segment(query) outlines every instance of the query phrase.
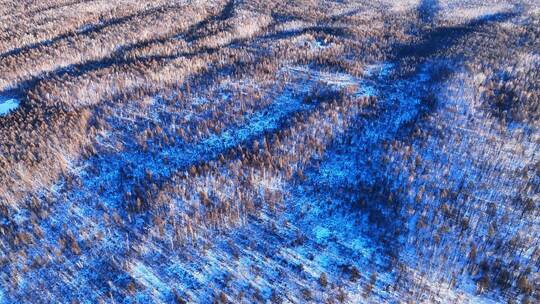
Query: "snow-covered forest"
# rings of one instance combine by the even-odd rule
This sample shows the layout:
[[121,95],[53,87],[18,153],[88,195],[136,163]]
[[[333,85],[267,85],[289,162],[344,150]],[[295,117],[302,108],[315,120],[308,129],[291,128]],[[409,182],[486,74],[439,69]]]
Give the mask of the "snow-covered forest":
[[540,303],[540,2],[536,0],[308,0],[286,1],[240,0],[121,0],[0,0],[0,303]]

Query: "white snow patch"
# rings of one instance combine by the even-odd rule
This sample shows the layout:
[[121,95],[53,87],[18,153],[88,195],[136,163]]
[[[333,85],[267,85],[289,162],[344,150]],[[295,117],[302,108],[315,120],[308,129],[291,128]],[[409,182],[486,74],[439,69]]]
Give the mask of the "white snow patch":
[[335,73],[315,70],[308,67],[298,66],[300,67],[289,67],[286,69],[290,72],[298,74],[303,74],[311,77],[329,85],[333,85],[337,87],[345,87],[345,86],[358,84],[360,80],[355,78],[348,74],[342,73]]
[[3,99],[1,96],[0,98],[0,116],[6,115],[10,113],[12,111],[19,107],[19,101],[15,99],[12,98],[8,99]]
[[370,76],[378,75],[380,77],[385,77],[389,75],[390,73],[394,68],[394,63],[384,62],[383,63],[377,64],[367,65],[364,74],[369,77]]
[[370,244],[366,243],[366,240],[362,238],[355,238],[351,243],[351,247],[354,251],[359,252],[361,252],[364,257],[370,257],[373,253],[374,249],[373,248]]
[[[308,67],[298,66],[294,67],[286,67],[287,72],[296,75],[303,75],[315,79],[319,82],[332,86],[335,88],[344,88],[350,86],[356,87],[356,91],[355,95],[360,96],[373,96],[377,94],[376,88],[369,82],[362,78],[353,77],[352,75],[344,73],[320,71],[312,69]],[[373,67],[369,68],[367,72],[377,77],[382,78],[388,75],[393,67],[392,64],[387,63],[380,65],[374,65]],[[378,69],[374,68],[378,66]]]
[[301,37],[297,40],[297,44],[301,47],[305,46],[309,47],[312,51],[316,51],[325,49],[331,47],[331,43],[329,41],[325,40],[321,40],[309,34],[302,37]]
[[330,233],[329,229],[326,228],[321,226],[317,226],[313,229],[317,242],[320,243],[321,243],[328,239],[330,235]]
[[276,27],[276,32],[285,31],[293,31],[297,30],[299,31],[310,26],[315,25],[304,21],[296,20],[292,20],[294,21],[288,21],[283,23]]
[[131,268],[134,279],[135,278],[143,285],[148,288],[154,289],[163,294],[170,292],[170,290],[165,283],[160,280],[159,278],[154,275],[150,269],[140,262],[135,262]]

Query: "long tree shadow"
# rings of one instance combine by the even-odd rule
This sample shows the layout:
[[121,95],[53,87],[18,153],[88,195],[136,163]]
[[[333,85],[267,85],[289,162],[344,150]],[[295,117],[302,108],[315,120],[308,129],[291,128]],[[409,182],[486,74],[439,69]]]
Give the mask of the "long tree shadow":
[[[14,88],[0,92],[0,95],[4,96],[17,97],[23,102],[21,106],[25,107],[24,100],[29,97],[25,94],[34,89],[44,80],[61,78],[66,76],[79,77],[92,72],[113,67],[124,68],[135,65],[148,67],[159,62],[184,58],[188,59],[206,54],[210,55],[218,52],[225,48],[231,47],[247,41],[249,39],[234,39],[223,45],[212,47],[204,47],[192,52],[180,52],[168,55],[155,55],[124,58],[125,50],[134,50],[150,44],[152,42],[147,42],[137,43],[119,51],[114,53],[114,57],[109,57],[104,59],[87,61],[83,63],[72,64],[52,71],[45,72],[28,80],[21,82]],[[168,38],[160,38],[155,41],[164,41]]]
[[[436,85],[451,77],[458,66],[467,60],[465,53],[451,53],[447,51],[466,36],[483,30],[486,26],[508,20],[519,15],[519,11],[494,14],[479,18],[460,26],[436,28],[425,33],[417,43],[394,45],[389,57],[396,65],[395,74],[388,78],[384,78],[383,89],[397,82],[406,81],[412,85],[407,87],[402,98],[413,97],[420,100],[412,116],[400,124],[399,129],[391,135],[391,140],[408,141],[420,121],[431,114],[435,110],[436,102],[433,92]],[[398,202],[389,201],[392,195],[392,200],[399,200],[392,186],[392,181],[381,172],[385,172],[386,164],[382,157],[380,148],[371,147],[363,157],[369,159],[366,163],[369,170],[374,172],[371,178],[376,182],[361,182],[360,188],[364,200],[384,203],[380,204],[364,204],[363,211],[368,213],[370,219],[378,228],[378,234],[386,239],[395,239],[387,243],[391,259],[397,261],[402,244],[397,240],[399,235],[406,233],[403,223],[408,220],[398,213]],[[380,115],[391,115],[392,109],[385,108],[381,110]],[[427,73],[427,79],[422,81],[415,81],[421,73]],[[428,22],[432,22],[434,15],[425,17]],[[398,103],[405,102],[399,99]],[[437,58],[443,60],[438,62]]]
[[[160,62],[182,58],[190,59],[197,56],[214,54],[225,48],[232,47],[246,46],[251,41],[256,41],[258,37],[252,39],[248,38],[239,38],[233,39],[225,44],[213,47],[201,47],[195,51],[185,52],[178,52],[171,54],[164,55],[138,56],[127,56],[127,53],[133,51],[147,47],[154,44],[160,44],[175,39],[179,36],[191,37],[194,33],[200,30],[202,25],[209,24],[207,20],[225,19],[229,17],[233,8],[231,0],[224,8],[220,14],[211,17],[196,24],[185,31],[181,31],[167,36],[148,40],[123,46],[106,58],[73,64],[50,71],[44,72],[25,81],[19,82],[16,87],[11,89],[0,92],[1,95],[15,96],[22,100],[21,107],[26,107],[25,99],[28,98],[27,93],[35,88],[43,81],[49,79],[58,79],[66,76],[79,77],[94,71],[106,69],[112,67],[124,68],[133,65],[151,65]],[[286,39],[288,35],[276,37],[276,39]]]
[[[200,89],[213,84],[220,76],[242,73],[248,70],[252,70],[256,67],[264,63],[261,56],[258,60],[252,59],[244,60],[240,59],[218,68],[211,69],[192,75],[188,78],[190,85]],[[274,127],[266,129],[261,132],[252,135],[238,142],[241,146],[245,146],[251,142],[256,138],[265,137],[269,137],[276,131],[285,128],[291,124],[291,119],[297,114],[302,113],[307,114],[314,109],[308,110],[305,109],[293,111],[281,117]],[[237,146],[233,146],[222,147],[223,149],[200,154],[200,156],[186,163],[180,163],[177,165],[169,164],[173,171],[186,170],[192,166],[200,164],[217,159],[219,152],[223,152]],[[118,153],[110,153],[92,158],[95,162],[106,164],[122,155],[125,151]],[[163,175],[158,181],[161,183],[168,179],[168,175]],[[218,47],[210,51],[219,51]],[[119,95],[112,98],[121,98],[120,92]],[[5,121],[0,121],[1,124]],[[194,56],[197,54],[191,54]]]
[[[212,54],[217,52],[224,48],[239,46],[246,46],[251,41],[256,43],[262,40],[285,39],[298,36],[307,33],[324,33],[339,36],[347,36],[346,29],[327,26],[313,26],[299,30],[285,31],[268,35],[261,35],[251,38],[239,38],[233,39],[227,43],[216,47],[203,47],[191,52],[178,52],[168,55],[134,56],[126,56],[128,52],[147,47],[154,44],[160,44],[181,37],[188,40],[193,39],[197,40],[203,38],[196,35],[214,22],[223,21],[231,17],[234,9],[234,1],[230,0],[224,7],[219,14],[211,16],[197,23],[186,30],[171,34],[166,37],[155,38],[123,46],[117,49],[114,53],[103,59],[93,60],[68,65],[52,71],[44,72],[27,80],[19,82],[16,87],[0,92],[1,95],[15,96],[23,101],[21,106],[25,108],[26,93],[37,87],[44,80],[56,78],[57,79],[66,76],[78,77],[96,70],[109,68],[114,66],[120,68],[135,64],[142,65],[152,64],[158,61],[174,60],[182,57],[187,59],[206,54]],[[110,24],[126,22],[138,16],[151,14],[165,9],[167,7],[161,7],[146,11],[114,20]],[[90,34],[98,31],[103,27],[108,26],[104,24],[96,28],[88,28],[84,33]],[[58,37],[53,39],[58,40],[64,39],[72,34],[66,34],[67,36]],[[271,28],[276,22],[266,26],[266,29]]]
[[146,10],[145,10],[121,17],[117,17],[106,20],[96,24],[91,25],[79,31],[75,30],[59,35],[53,38],[44,40],[20,47],[16,48],[0,53],[0,59],[3,59],[12,56],[21,54],[32,50],[41,48],[41,47],[54,45],[55,43],[77,37],[78,36],[87,36],[98,33],[107,28],[118,25],[127,23],[133,20],[164,12],[170,9],[178,8],[181,6],[168,4]]
[[[191,161],[175,164],[170,163],[169,166],[172,170],[167,174],[155,176],[159,185],[170,178],[171,172],[179,172],[187,170],[191,167],[200,165],[218,159],[219,154],[225,154],[229,150],[234,150],[236,146],[249,147],[254,140],[266,137],[271,138],[274,133],[280,130],[290,127],[294,124],[294,117],[299,114],[308,115],[317,110],[319,105],[332,99],[339,93],[332,91],[313,102],[307,107],[300,107],[287,113],[279,118],[274,126],[265,129],[259,132],[255,132],[246,138],[239,140],[233,145],[228,145],[224,144],[220,149],[214,150],[210,150],[204,145],[199,148],[205,149],[205,153],[197,153],[197,157]],[[221,77],[233,74],[244,73],[249,70],[254,71],[256,68],[264,63],[262,55],[259,59],[250,59],[246,61],[238,60],[221,67],[198,73],[190,76],[189,79],[190,86],[196,87],[200,90],[204,90]],[[123,151],[109,155],[103,155],[95,158],[103,164],[122,155],[126,151]],[[187,144],[183,149],[192,150],[195,148]],[[267,108],[264,112],[272,113]],[[233,157],[241,157],[238,153]],[[270,108],[275,107],[270,104]],[[137,181],[142,183],[142,180]]]
[[438,0],[422,0],[418,7],[417,8],[417,14],[420,20],[423,24],[431,24],[433,23],[441,8]]
[[[407,44],[399,44],[394,46],[390,56],[391,59],[399,63],[403,68],[405,63],[409,64],[409,61],[413,60],[413,71],[416,72],[414,67],[418,67],[429,59],[435,56],[447,56],[452,59],[458,59],[461,61],[466,60],[464,52],[447,53],[451,48],[463,38],[468,35],[481,31],[484,27],[489,25],[503,22],[520,15],[519,10],[511,12],[503,12],[480,17],[462,25],[443,27],[439,27],[428,31],[421,36],[417,43]],[[412,75],[409,73],[405,73],[406,78]]]
[[[142,49],[151,45],[163,43],[175,39],[180,36],[189,37],[195,37],[197,32],[208,26],[213,22],[225,20],[231,16],[234,8],[234,1],[230,0],[219,14],[209,17],[185,30],[163,37],[151,39],[126,45],[119,48],[106,58],[71,64],[51,71],[44,72],[27,80],[19,82],[16,87],[0,92],[0,95],[5,96],[16,97],[22,101],[21,108],[26,106],[25,99],[27,98],[26,93],[37,87],[44,80],[67,76],[78,77],[91,72],[116,66],[120,68],[135,64],[144,65],[152,64],[158,61],[174,60],[183,57],[188,59],[205,54],[212,54],[222,49],[247,40],[248,39],[234,39],[224,45],[213,47],[203,47],[197,50],[190,52],[179,52],[169,55],[136,56],[132,57],[125,56],[127,53],[138,49]],[[96,27],[91,27],[82,32],[82,34],[89,34],[98,32],[103,28],[117,24],[124,23],[145,16],[164,11],[179,5],[165,5],[148,10],[120,18],[113,19]],[[77,33],[66,33],[68,34],[58,36],[51,41],[45,42],[48,45],[60,40],[67,39]],[[37,43],[27,48],[39,48],[43,43]]]
[[[230,0],[218,14],[210,16],[189,27],[186,31],[182,31],[165,36],[167,37],[153,38],[140,42],[120,47],[112,54],[108,57],[117,58],[122,58],[129,52],[137,49],[141,49],[153,45],[158,45],[172,40],[173,39],[180,38],[184,39],[187,43],[191,43],[195,41],[209,36],[209,34],[199,35],[202,30],[208,28],[213,23],[229,19],[232,15],[234,8],[234,1]],[[189,57],[189,53],[183,51],[183,56]]]
[[[227,154],[226,151],[235,151],[235,147],[239,146],[244,147],[251,147],[250,143],[256,138],[269,137],[277,131],[287,127],[289,124],[296,123],[291,119],[300,111],[293,111],[280,117],[276,124],[261,131],[254,132],[244,139],[232,144],[225,144],[216,150],[209,150],[205,144],[195,145],[188,145],[178,148],[177,152],[181,152],[184,149],[189,150],[200,149],[206,153],[195,153],[196,158],[188,159],[182,162],[174,163],[167,162],[166,166],[170,166],[171,169],[168,174],[160,175],[155,175],[155,184],[160,188],[169,179],[171,175],[179,170],[184,171],[194,165],[200,164],[212,159],[217,159],[219,153]],[[89,161],[95,162],[97,166],[101,167],[99,171],[118,172],[129,165],[129,161],[130,157],[126,157],[126,150],[122,152],[96,156]],[[147,184],[140,174],[123,183],[118,186],[126,190],[143,189],[138,191],[147,190]],[[228,73],[235,69],[251,68],[258,63],[263,64],[262,60],[255,62],[235,62],[231,64],[213,72],[213,76],[223,73]],[[143,226],[138,227],[134,225],[123,228],[123,232],[129,235],[131,241],[144,241],[138,237],[145,235],[148,232],[143,230]],[[151,152],[146,152],[134,151],[137,155],[141,154],[144,161],[134,163],[141,169],[146,169],[149,162],[162,162],[162,159],[156,159],[156,156]],[[114,192],[118,190],[111,185],[109,185],[103,194],[107,197],[115,197]],[[192,76],[206,83],[207,80],[207,72]],[[102,179],[102,176],[96,176],[97,180],[101,180],[101,185],[107,181]],[[145,215],[141,215],[141,218],[151,218],[151,212]],[[237,152],[230,157],[238,158],[242,155]],[[302,113],[308,114],[311,110],[304,109]],[[122,209],[118,209],[120,214],[123,214]],[[144,172],[144,170],[138,170],[139,173]],[[94,187],[90,189],[98,191]],[[79,191],[79,189],[74,189],[74,191]],[[92,191],[87,189],[84,191]]]
[[212,24],[222,22],[232,17],[234,10],[234,0],[229,0],[222,10],[217,14],[209,17],[203,20],[190,28],[188,32],[184,37],[184,38],[188,43],[196,41],[200,39],[208,36],[215,32],[215,30],[210,30],[210,33],[204,33],[204,31],[208,31]]
[[[279,32],[275,34],[259,36],[252,39],[235,39],[223,45],[215,47],[204,47],[192,52],[180,52],[170,55],[158,55],[124,58],[124,54],[129,51],[144,47],[152,43],[159,43],[178,35],[175,34],[165,38],[158,38],[153,41],[138,42],[121,48],[110,57],[104,59],[88,61],[83,63],[74,64],[41,74],[26,81],[19,83],[17,87],[0,93],[4,95],[17,96],[22,100],[21,107],[25,107],[26,93],[39,85],[43,79],[60,78],[67,75],[74,77],[78,77],[90,72],[115,66],[120,68],[131,65],[150,65],[160,61],[173,60],[181,57],[190,58],[204,54],[213,54],[225,48],[262,39],[285,39],[303,34],[307,32],[322,32],[340,36],[347,35],[339,28],[316,26],[300,30]],[[491,23],[505,21],[519,14],[515,12],[507,12],[485,16],[474,20],[464,25],[451,27],[441,27],[424,34],[418,43],[402,45],[396,45],[390,55],[393,60],[397,62],[401,70],[402,77],[409,77],[414,74],[417,67],[434,55],[449,48],[463,37],[474,32]],[[231,14],[232,7],[229,1],[218,18],[225,18]],[[190,28],[185,35],[190,36],[200,29],[200,23]],[[413,69],[411,69],[410,59],[414,59]],[[203,20],[201,24],[209,24]],[[410,72],[403,73],[403,69]],[[454,58],[459,54],[453,54]],[[215,19],[215,16],[208,19]]]
[[[235,39],[222,46],[202,48],[193,52],[182,52],[171,55],[157,55],[134,58],[123,58],[125,52],[144,47],[152,43],[160,43],[172,37],[166,37],[134,44],[121,48],[110,57],[100,60],[95,60],[77,64],[73,64],[53,71],[41,74],[29,80],[22,82],[14,89],[2,93],[2,95],[18,95],[25,99],[24,93],[37,86],[43,79],[60,78],[67,75],[77,77],[93,71],[114,66],[122,67],[134,64],[151,64],[157,61],[171,60],[182,57],[189,58],[203,54],[211,54],[217,52],[221,49],[241,43],[249,42],[249,39]],[[401,63],[406,62],[406,58],[415,58],[414,66],[418,67],[432,56],[450,47],[466,35],[474,32],[491,23],[507,20],[518,14],[514,13],[502,13],[490,15],[474,20],[462,26],[448,27],[441,27],[427,33],[421,38],[419,43],[395,46],[391,55],[396,62]],[[320,31],[336,35],[344,35],[342,30],[329,27],[321,27],[317,26],[295,31],[287,31],[255,38],[254,42],[258,39],[284,39],[312,31]],[[223,19],[231,14],[232,6],[230,1],[218,16],[208,19]],[[204,21],[188,30],[187,36],[191,36],[208,22]]]
[[[131,58],[124,58],[126,52],[145,47],[153,43],[161,43],[178,35],[174,34],[168,37],[135,43],[121,48],[111,56],[103,59],[74,64],[41,74],[26,81],[19,83],[17,87],[0,93],[4,95],[17,96],[25,101],[25,93],[33,89],[43,80],[54,78],[60,78],[67,75],[74,77],[81,76],[90,72],[115,66],[122,67],[134,64],[144,65],[162,61],[176,59],[181,57],[190,58],[204,54],[212,54],[224,48],[239,44],[245,44],[250,39],[234,39],[226,44],[216,47],[204,47],[192,52],[181,52],[170,55],[156,55]],[[414,66],[418,67],[430,57],[450,47],[466,35],[474,32],[491,23],[505,21],[517,15],[517,12],[511,13],[502,13],[490,15],[474,20],[462,26],[443,27],[430,31],[423,36],[418,43],[394,46],[393,50],[389,56],[402,66],[412,57],[415,61]],[[257,37],[251,40],[256,41],[260,39],[285,39],[309,32],[322,32],[342,36],[346,34],[343,29],[323,26],[313,26],[305,29],[281,32]],[[233,8],[231,0],[217,17],[211,17],[210,20],[228,18]],[[208,21],[203,21],[187,30],[186,36],[193,36],[204,24],[208,24]],[[407,77],[411,75],[403,75]]]

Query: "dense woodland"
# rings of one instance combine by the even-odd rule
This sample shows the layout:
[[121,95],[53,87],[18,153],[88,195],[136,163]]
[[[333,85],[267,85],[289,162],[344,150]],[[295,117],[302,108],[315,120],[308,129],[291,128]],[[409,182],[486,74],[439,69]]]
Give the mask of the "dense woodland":
[[0,303],[474,303],[479,302],[540,303],[540,12],[537,0],[361,1],[204,1],[0,0],[0,100],[17,99],[19,107],[0,116]]

